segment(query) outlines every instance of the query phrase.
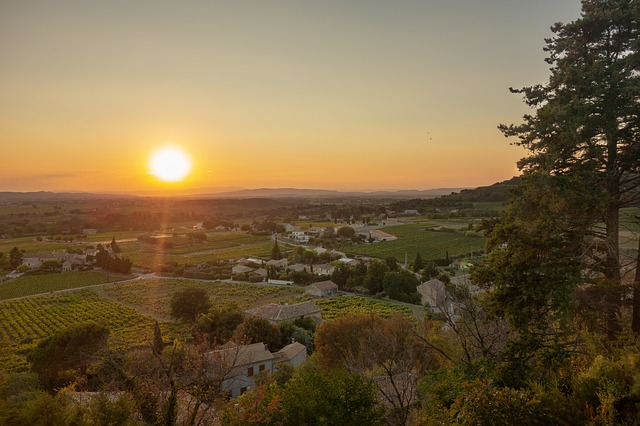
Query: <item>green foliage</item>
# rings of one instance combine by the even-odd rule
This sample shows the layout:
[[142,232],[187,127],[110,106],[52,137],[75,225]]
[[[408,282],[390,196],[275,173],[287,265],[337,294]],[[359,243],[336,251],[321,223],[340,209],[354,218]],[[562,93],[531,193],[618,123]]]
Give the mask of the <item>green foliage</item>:
[[49,389],[65,385],[79,376],[85,375],[88,366],[94,361],[97,354],[106,349],[109,330],[106,326],[90,322],[62,330],[39,342],[36,348],[28,354],[27,359],[31,363],[33,371],[37,373],[45,387]]
[[282,405],[284,409],[286,425],[306,426],[351,425],[375,425],[381,423],[383,410],[377,405],[375,385],[370,381],[356,374],[352,374],[342,370],[322,370],[311,361],[298,370],[286,384],[282,393]]
[[7,422],[2,424],[20,426],[43,425],[49,426],[81,424],[81,414],[77,406],[71,404],[67,395],[59,393],[55,396],[42,391],[38,391],[28,396],[29,398],[9,405],[8,409],[4,413],[0,413],[0,419]]
[[204,288],[192,286],[194,287],[188,287],[175,293],[171,299],[170,305],[171,307],[171,317],[180,320],[191,323],[195,322],[198,316],[208,311],[212,305],[208,294]]
[[[640,149],[637,141],[640,136],[640,110],[637,105],[640,94],[640,76],[638,68],[640,28],[637,24],[640,14],[640,3],[634,0],[583,0],[581,18],[566,24],[559,23],[552,27],[555,37],[546,40],[547,62],[552,65],[549,82],[513,91],[523,94],[525,101],[536,112],[524,116],[522,125],[499,126],[505,135],[519,137],[518,144],[529,150],[530,155],[519,162],[519,167],[527,173],[537,172],[557,176],[579,176],[588,195],[597,196],[599,202],[587,206],[587,212],[594,216],[589,227],[590,252],[585,254],[594,260],[589,264],[609,286],[619,285],[621,276],[620,249],[620,208],[637,204],[640,199]],[[620,329],[615,317],[621,298],[615,294],[609,294],[604,309],[608,317],[607,330],[610,339]],[[634,332],[640,335],[640,322],[636,322]],[[640,299],[634,306],[636,313],[640,312]],[[579,204],[573,211],[583,210],[586,204]]]
[[414,272],[418,272],[421,270],[425,267],[425,263],[422,257],[418,251],[414,260],[412,269]]
[[245,320],[245,316],[241,309],[235,304],[230,304],[209,310],[207,313],[200,316],[197,321],[195,327],[198,332],[205,333],[208,337],[209,342],[214,345],[223,344],[231,339],[237,327]]
[[451,409],[451,413],[456,423],[472,425],[492,425],[496,424],[513,425],[530,425],[549,424],[550,419],[540,416],[540,411],[531,392],[509,388],[496,388],[481,380],[466,384],[465,392],[457,398]]
[[281,390],[276,380],[272,377],[259,377],[256,381],[256,386],[252,388],[246,393],[227,404],[221,414],[221,424],[224,426],[264,426],[268,425],[279,426],[284,425],[284,414],[281,402]]
[[389,271],[389,267],[386,263],[379,261],[372,261],[368,266],[366,274],[364,278],[363,285],[369,290],[370,294],[374,295],[379,293],[383,291],[384,287],[384,280],[385,274]]
[[499,219],[484,223],[490,252],[488,264],[474,270],[473,281],[491,290],[490,295],[493,306],[497,313],[505,315],[522,336],[521,341],[531,343],[523,349],[522,357],[528,357],[531,350],[554,343],[553,338],[559,334],[550,331],[556,322],[566,320],[571,309],[570,300],[572,292],[582,281],[584,242],[589,211],[582,199],[582,186],[571,177],[554,177],[541,174],[526,175],[510,206]]
[[265,319],[260,317],[249,317],[235,330],[235,337],[244,343],[249,344],[261,342],[265,343],[268,347],[270,351],[274,352],[278,350],[282,347],[280,329]]
[[279,260],[282,259],[283,256],[280,250],[277,239],[277,237],[274,242],[274,245],[271,252],[271,259],[275,260]]
[[420,297],[416,289],[419,284],[419,282],[415,275],[408,271],[403,270],[399,272],[389,271],[384,274],[383,285],[384,290],[391,299],[397,300],[409,303],[420,303]]
[[355,229],[349,226],[344,226],[339,228],[336,232],[339,237],[346,238],[352,238],[355,234]]
[[116,346],[138,345],[152,342],[153,335],[149,332],[154,328],[151,318],[139,314],[133,309],[116,302],[101,298],[85,290],[76,292],[51,296],[43,296],[4,302],[0,306],[0,343],[12,344],[4,351],[0,352],[0,367],[13,371],[22,370],[27,367],[24,357],[24,352],[32,348],[37,341],[69,327],[73,327],[88,321],[102,322],[108,325],[111,331],[110,340]]
[[9,263],[12,268],[16,268],[17,267],[21,264],[24,251],[19,249],[18,248],[18,247],[13,247],[9,253]]

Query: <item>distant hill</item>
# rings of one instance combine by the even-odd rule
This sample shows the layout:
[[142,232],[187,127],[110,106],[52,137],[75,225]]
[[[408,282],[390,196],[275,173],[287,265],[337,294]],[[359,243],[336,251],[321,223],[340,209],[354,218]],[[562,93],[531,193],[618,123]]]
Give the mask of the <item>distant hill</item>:
[[281,188],[261,188],[257,189],[249,189],[209,194],[194,194],[193,197],[214,198],[364,198],[385,198],[389,199],[398,198],[432,198],[463,190],[463,188],[443,188],[424,190],[405,190],[373,191],[369,192],[361,191],[344,191],[317,189]]
[[513,178],[487,186],[480,187],[473,189],[465,189],[435,198],[429,199],[420,199],[416,198],[407,200],[401,200],[393,203],[389,208],[400,211],[408,209],[412,209],[442,207],[446,206],[451,207],[455,206],[458,207],[467,204],[478,202],[507,202],[512,189],[520,183],[520,177],[513,177]]
[[520,183],[521,178],[517,176],[513,177],[513,178],[487,186],[480,187],[473,189],[464,189],[457,193],[453,193],[440,197],[440,199],[445,199],[466,202],[478,202],[482,201],[489,202],[504,202],[508,201],[512,189]]
[[128,194],[102,194],[83,192],[52,192],[48,191],[30,192],[0,192],[0,202],[11,202],[15,203],[28,202],[41,202],[74,201],[79,201],[93,199],[129,199],[138,198],[137,196]]
[[392,200],[397,199],[428,199],[468,190],[464,188],[442,188],[423,190],[392,190],[370,191],[343,191],[319,189],[279,188],[269,188],[247,189],[230,187],[226,188],[201,188],[174,190],[166,190],[139,192],[135,195],[123,193],[56,192],[45,191],[35,192],[0,192],[0,202],[31,202],[44,201],[102,199],[121,199],[141,197],[164,197],[188,199],[256,199],[260,198],[279,199],[326,199],[371,198]]

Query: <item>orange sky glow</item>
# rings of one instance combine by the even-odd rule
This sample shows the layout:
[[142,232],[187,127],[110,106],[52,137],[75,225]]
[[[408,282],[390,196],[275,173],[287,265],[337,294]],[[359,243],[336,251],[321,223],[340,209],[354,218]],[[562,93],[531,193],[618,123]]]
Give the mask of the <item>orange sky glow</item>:
[[[179,2],[156,0],[94,2],[62,0],[54,1],[1,2],[0,8],[0,191],[56,191],[139,192],[163,189],[292,187],[347,190],[420,189],[487,185],[519,174],[514,163],[526,153],[499,134],[497,124],[518,122],[528,108],[507,89],[545,82],[549,71],[541,48],[553,22],[573,20],[579,16],[579,0],[528,0],[371,2],[367,1]],[[190,174],[180,182],[166,182],[149,173],[149,160],[155,149],[169,143],[187,152],[193,164]]]

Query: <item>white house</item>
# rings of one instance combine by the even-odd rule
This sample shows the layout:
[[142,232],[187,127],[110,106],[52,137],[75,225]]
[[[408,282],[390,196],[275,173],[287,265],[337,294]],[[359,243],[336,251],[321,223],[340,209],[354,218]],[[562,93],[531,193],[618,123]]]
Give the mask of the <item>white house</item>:
[[[307,352],[306,347],[302,344],[298,342],[294,342],[284,347],[279,351],[274,354],[275,360],[276,363],[285,363],[292,365],[293,367],[297,367],[306,361],[307,357]],[[276,365],[277,370],[277,364]]]
[[319,265],[314,265],[313,268],[314,273],[320,275],[330,275],[335,271],[335,267],[329,264],[321,264]]
[[307,348],[299,342],[295,342],[284,347],[276,353],[271,353],[263,342],[249,345],[237,345],[232,343],[228,344],[222,349],[209,352],[208,357],[211,363],[210,373],[224,378],[221,384],[221,390],[230,393],[232,398],[238,397],[256,384],[255,380],[257,375],[261,374],[272,375],[277,369],[276,363],[286,363],[296,367],[305,362],[307,358]]
[[309,234],[308,236],[304,231],[293,231],[289,236],[289,238],[297,242],[304,243],[305,243],[309,242],[310,238]]
[[213,351],[208,354],[209,359],[212,365],[213,374],[217,374],[225,378],[221,384],[221,390],[229,392],[233,398],[237,397],[246,392],[248,388],[255,386],[255,377],[260,373],[264,372],[269,375],[274,373],[274,355],[269,351],[263,342],[247,345],[237,345],[231,344],[223,349]]

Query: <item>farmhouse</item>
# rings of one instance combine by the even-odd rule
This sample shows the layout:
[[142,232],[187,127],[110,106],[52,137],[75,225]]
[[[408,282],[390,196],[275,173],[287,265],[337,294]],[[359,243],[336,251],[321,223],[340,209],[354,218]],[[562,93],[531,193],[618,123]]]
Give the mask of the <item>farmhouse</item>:
[[287,304],[283,305],[272,303],[244,311],[249,316],[261,317],[266,319],[273,324],[277,325],[286,321],[293,321],[299,318],[312,318],[317,321],[321,321],[321,310],[312,300],[290,305]]
[[318,265],[314,265],[313,269],[315,274],[322,275],[330,275],[335,271],[335,267],[331,265],[327,264],[322,264]]
[[298,342],[294,342],[284,347],[279,351],[274,354],[276,365],[276,369],[278,363],[286,363],[296,367],[302,364],[307,358],[307,352],[306,347],[302,344]]
[[308,285],[305,289],[305,293],[315,296],[322,297],[328,297],[332,296],[337,295],[338,287],[336,284],[329,280],[315,283]]
[[432,312],[438,312],[444,310],[449,310],[450,301],[447,294],[445,284],[441,281],[434,278],[419,285],[416,289],[420,295],[422,304],[430,308]]
[[391,234],[385,232],[381,230],[375,229],[377,230],[371,230],[369,234],[370,238],[371,238],[375,241],[393,241],[398,239],[397,237]]
[[268,261],[265,263],[269,266],[273,266],[277,269],[287,268],[288,264],[288,260],[286,258],[282,258],[284,259],[276,260],[273,259]]
[[68,271],[72,269],[76,266],[83,265],[86,263],[86,255],[82,255],[66,253],[47,253],[43,254],[24,254],[22,258],[22,265],[24,265],[31,269],[42,267],[47,261],[59,261],[62,266],[63,271]]
[[235,265],[232,269],[232,273],[234,274],[238,274],[249,273],[254,271],[254,268],[242,265]]
[[232,398],[236,398],[255,385],[256,376],[260,373],[270,375],[277,371],[277,363],[285,363],[297,367],[307,360],[307,351],[305,346],[297,342],[287,345],[277,352],[273,353],[269,351],[264,343],[260,342],[255,344],[245,345],[227,344],[221,349],[213,351],[207,354],[210,364],[210,374],[224,378],[221,384],[221,390],[230,393]]
[[274,369],[274,355],[269,351],[264,343],[260,342],[255,344],[238,346],[232,344],[223,349],[213,351],[208,354],[209,361],[211,362],[212,373],[225,378],[221,384],[221,390],[228,392],[235,398],[245,392],[250,387],[255,386],[255,376],[259,373],[265,372],[269,375],[273,373]]

